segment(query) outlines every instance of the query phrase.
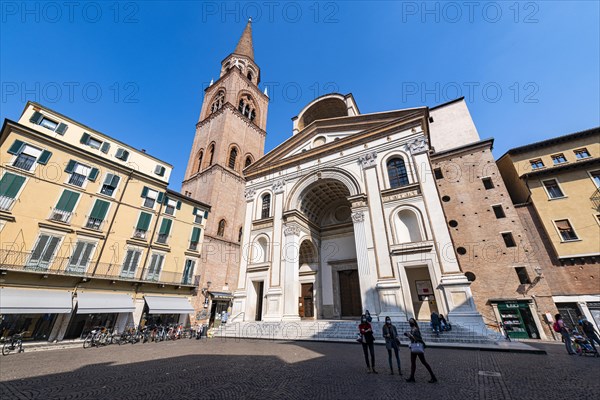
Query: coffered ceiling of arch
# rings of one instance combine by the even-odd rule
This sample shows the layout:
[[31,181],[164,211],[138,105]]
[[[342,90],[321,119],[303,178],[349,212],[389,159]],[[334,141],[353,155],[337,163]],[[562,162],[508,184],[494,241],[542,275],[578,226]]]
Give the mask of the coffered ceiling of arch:
[[312,222],[319,226],[328,225],[332,223],[339,223],[348,221],[350,216],[348,211],[351,203],[346,199],[350,194],[348,188],[343,184],[335,180],[329,179],[323,179],[308,187],[301,195],[297,208]]

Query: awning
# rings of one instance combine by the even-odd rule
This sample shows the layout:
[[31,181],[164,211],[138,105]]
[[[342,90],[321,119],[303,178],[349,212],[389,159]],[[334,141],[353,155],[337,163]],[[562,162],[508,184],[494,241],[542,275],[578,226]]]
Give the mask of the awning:
[[110,313],[129,313],[134,312],[135,308],[133,300],[130,295],[123,293],[101,292],[81,292],[77,291],[77,314]]
[[146,302],[149,308],[149,314],[185,314],[194,313],[195,311],[190,302],[186,297],[151,296],[144,296]]
[[229,300],[233,299],[233,297],[232,293],[228,292],[209,292],[209,293],[214,299],[218,299]]
[[43,290],[1,287],[0,290],[0,314],[38,314],[69,313],[72,311],[72,292],[65,290]]

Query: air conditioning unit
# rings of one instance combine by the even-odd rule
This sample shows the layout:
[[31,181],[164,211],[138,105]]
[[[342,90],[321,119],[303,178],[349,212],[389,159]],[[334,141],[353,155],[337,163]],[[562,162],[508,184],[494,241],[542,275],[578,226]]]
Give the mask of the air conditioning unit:
[[141,232],[137,231],[134,234],[134,238],[144,239],[145,237],[145,232]]
[[60,213],[53,213],[51,217],[52,220],[59,221],[64,221],[65,215],[64,215]]

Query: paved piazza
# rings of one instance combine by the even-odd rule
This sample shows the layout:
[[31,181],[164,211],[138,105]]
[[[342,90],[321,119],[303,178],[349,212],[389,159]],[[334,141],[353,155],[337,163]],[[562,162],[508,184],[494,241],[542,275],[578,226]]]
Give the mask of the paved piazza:
[[600,389],[600,358],[568,356],[560,345],[536,345],[548,351],[547,355],[427,348],[427,358],[439,378],[439,384],[428,384],[425,368],[418,364],[415,384],[406,383],[403,378],[409,373],[408,349],[402,348],[401,357],[404,376],[389,375],[385,346],[376,346],[376,362],[379,375],[367,374],[360,345],[351,343],[285,342],[219,339],[197,341],[186,339],[174,342],[139,344],[87,349],[80,348],[12,354],[0,359],[0,396],[1,400],[16,399],[195,399],[363,399],[367,398],[438,399],[596,399]]

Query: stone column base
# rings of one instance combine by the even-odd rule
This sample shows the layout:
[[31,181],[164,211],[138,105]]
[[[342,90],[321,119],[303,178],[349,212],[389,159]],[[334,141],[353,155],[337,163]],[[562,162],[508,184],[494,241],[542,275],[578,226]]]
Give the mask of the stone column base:
[[448,322],[456,324],[471,330],[476,334],[486,335],[490,332],[487,328],[482,316],[476,308],[470,288],[470,283],[463,274],[456,274],[454,275],[446,275],[442,276],[439,287],[443,291],[448,311],[447,317]]

